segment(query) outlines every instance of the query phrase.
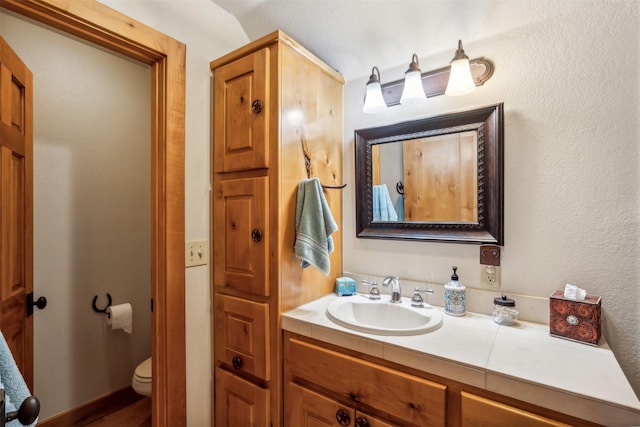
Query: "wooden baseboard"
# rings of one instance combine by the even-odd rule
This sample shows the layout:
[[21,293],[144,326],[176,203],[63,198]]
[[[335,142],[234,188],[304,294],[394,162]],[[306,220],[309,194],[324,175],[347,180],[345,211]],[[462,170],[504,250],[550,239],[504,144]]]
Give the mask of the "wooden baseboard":
[[102,417],[109,413],[116,411],[137,401],[143,397],[136,393],[130,386],[125,388],[109,393],[64,412],[44,420],[38,421],[38,427],[67,427],[74,426],[81,423],[85,424]]

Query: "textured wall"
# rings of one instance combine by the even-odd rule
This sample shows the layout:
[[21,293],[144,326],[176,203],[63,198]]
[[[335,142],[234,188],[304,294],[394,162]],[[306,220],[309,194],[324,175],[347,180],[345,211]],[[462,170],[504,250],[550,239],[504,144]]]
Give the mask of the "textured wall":
[[[392,274],[419,281],[443,283],[448,280],[451,265],[457,265],[463,282],[468,286],[479,287],[480,274],[478,246],[435,243],[398,242],[355,238],[353,130],[501,102],[505,103],[505,243],[502,255],[502,289],[507,293],[545,297],[570,282],[603,297],[604,333],[636,392],[640,392],[640,365],[636,362],[640,348],[640,266],[639,141],[638,74],[640,3],[587,1],[577,2],[547,1],[549,11],[557,3],[562,3],[563,10],[545,19],[483,39],[466,41],[465,49],[470,58],[485,56],[495,64],[494,77],[472,94],[457,98],[439,97],[431,99],[423,106],[411,108],[398,106],[374,116],[361,113],[366,78],[349,81],[345,89],[345,178],[351,182],[345,191],[344,237],[344,270],[374,275]],[[440,55],[419,59],[423,71],[446,66],[453,52],[448,49]],[[407,65],[378,63],[384,82],[401,78]],[[483,17],[491,25],[491,13]]]

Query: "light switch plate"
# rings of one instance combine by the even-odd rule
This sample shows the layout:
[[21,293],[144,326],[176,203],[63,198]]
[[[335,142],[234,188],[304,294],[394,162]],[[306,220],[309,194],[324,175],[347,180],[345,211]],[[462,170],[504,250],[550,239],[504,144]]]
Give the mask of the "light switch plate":
[[205,240],[201,241],[197,241],[187,242],[185,246],[185,267],[189,267],[208,264],[209,252],[208,245],[208,241]]

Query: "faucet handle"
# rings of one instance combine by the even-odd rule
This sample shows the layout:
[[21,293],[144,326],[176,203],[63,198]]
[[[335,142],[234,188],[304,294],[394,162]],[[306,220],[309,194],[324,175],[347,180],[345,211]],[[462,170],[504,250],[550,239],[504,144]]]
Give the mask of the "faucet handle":
[[378,300],[382,297],[380,297],[380,293],[377,282],[373,281],[373,282],[366,280],[361,280],[361,283],[370,287],[369,294],[369,298],[372,300]]
[[434,295],[434,291],[433,289],[429,289],[421,290],[421,289],[417,287],[415,288],[414,289],[414,293],[411,299],[411,306],[414,307],[424,307],[424,298],[423,300],[421,293],[428,294]]

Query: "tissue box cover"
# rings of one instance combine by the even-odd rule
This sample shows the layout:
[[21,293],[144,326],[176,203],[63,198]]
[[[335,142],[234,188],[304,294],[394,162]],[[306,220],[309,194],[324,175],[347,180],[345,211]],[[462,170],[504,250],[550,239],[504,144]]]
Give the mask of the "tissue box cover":
[[551,335],[592,345],[597,346],[601,335],[601,297],[593,295],[587,295],[584,301],[573,300],[565,298],[562,290],[557,290],[550,295],[550,317],[549,326]]
[[356,282],[354,279],[346,277],[341,277],[336,279],[335,286],[335,293],[339,296],[343,296],[354,295],[356,292]]

